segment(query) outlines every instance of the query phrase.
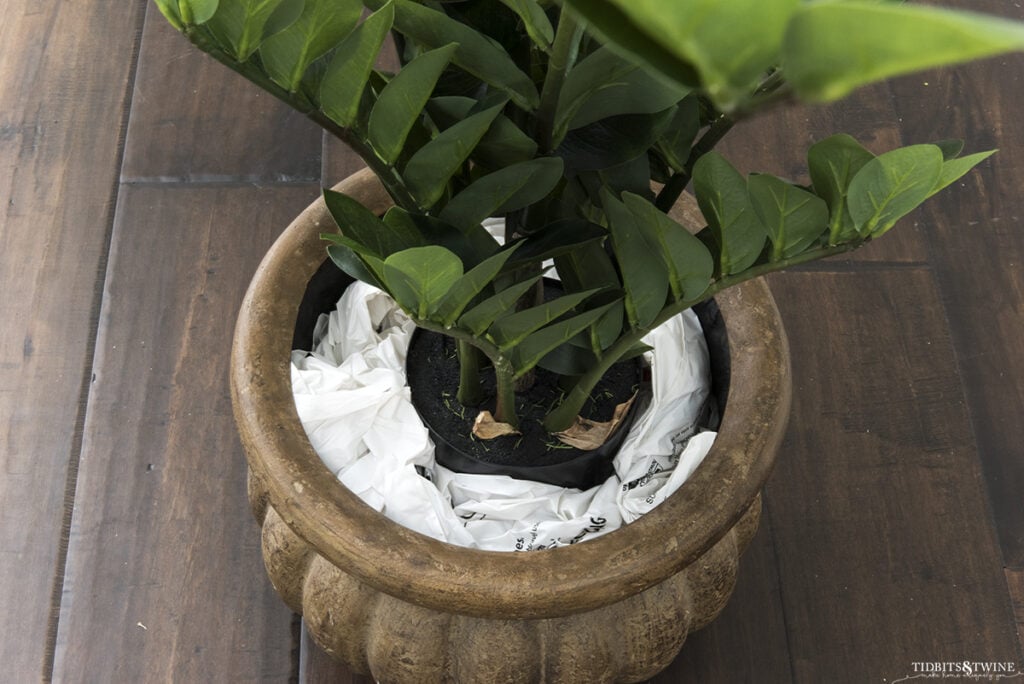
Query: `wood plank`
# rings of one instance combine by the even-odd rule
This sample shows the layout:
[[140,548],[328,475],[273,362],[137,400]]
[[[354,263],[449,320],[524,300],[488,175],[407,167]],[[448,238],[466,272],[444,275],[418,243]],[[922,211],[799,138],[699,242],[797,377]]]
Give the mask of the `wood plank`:
[[7,0],[0,15],[0,199],[4,203],[0,223],[0,407],[0,588],[0,659],[5,677],[12,681],[36,681],[46,677],[55,577],[59,577],[66,482],[74,474],[81,435],[81,418],[88,378],[120,156],[128,99],[145,0],[114,3]]
[[1020,648],[1020,652],[1024,655],[1024,569],[1017,569],[1007,568],[1005,572],[1007,583],[1012,600],[1013,611],[1015,617]]
[[788,634],[796,682],[890,680],[908,675],[915,660],[1017,661],[1016,631],[957,367],[932,272],[923,268],[863,273],[788,273],[771,279],[790,338],[794,370],[794,408],[783,453],[769,487]]
[[153,181],[193,181],[318,182],[321,173],[320,128],[297,112],[193,47],[151,6],[146,19],[124,161],[123,178],[126,182]]
[[128,682],[147,681],[285,681],[293,677],[298,646],[291,615],[269,585],[261,560],[259,532],[245,498],[245,460],[234,428],[227,376],[233,320],[252,272],[277,233],[319,192],[316,186],[244,187],[130,186],[123,188],[114,229],[70,540],[55,660],[55,679],[66,681]]
[[373,678],[353,673],[349,669],[329,657],[311,638],[304,622],[302,628],[301,655],[299,673],[299,684],[373,684]]
[[[915,138],[960,137],[968,139],[968,151],[1000,148],[1000,152],[926,208],[923,218],[958,361],[965,382],[967,403],[978,444],[1005,562],[1012,567],[1024,567],[1024,457],[1024,423],[1019,419],[1024,413],[1024,334],[1024,209],[1024,168],[1018,159],[1024,147],[1024,121],[1019,114],[1024,103],[1020,87],[1006,87],[1019,82],[1024,72],[1024,57],[1015,55],[953,70],[938,71],[892,84],[900,103],[900,115]],[[1024,19],[1024,10],[1017,3],[987,2],[958,2],[962,6]]]
[[779,683],[792,681],[792,676],[777,561],[774,548],[775,541],[771,521],[772,501],[765,499],[759,531],[741,558],[737,585],[729,603],[716,620],[702,630],[689,636],[676,660],[662,673],[652,680],[650,684],[677,684],[681,682],[700,682],[706,684],[731,684],[735,682],[764,682]]

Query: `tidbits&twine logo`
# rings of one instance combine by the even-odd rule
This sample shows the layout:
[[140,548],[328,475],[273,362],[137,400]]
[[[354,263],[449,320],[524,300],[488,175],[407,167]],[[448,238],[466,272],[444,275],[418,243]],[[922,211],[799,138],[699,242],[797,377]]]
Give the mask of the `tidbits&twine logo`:
[[963,660],[965,661],[918,661],[911,663],[911,672],[903,678],[893,680],[892,684],[920,678],[936,678],[984,680],[991,681],[1023,677],[1024,673],[1014,662],[987,661],[983,662]]

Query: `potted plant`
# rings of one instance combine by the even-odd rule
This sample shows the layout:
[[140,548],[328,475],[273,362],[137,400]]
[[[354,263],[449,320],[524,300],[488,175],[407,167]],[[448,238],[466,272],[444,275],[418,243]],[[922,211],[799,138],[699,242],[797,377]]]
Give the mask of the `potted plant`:
[[[244,305],[234,350],[232,395],[251,466],[251,498],[263,528],[265,559],[274,584],[327,650],[383,681],[640,681],[670,663],[688,633],[714,617],[730,593],[739,552],[757,528],[758,497],[785,425],[789,393],[784,333],[760,274],[854,249],[882,235],[928,197],[953,183],[991,153],[960,156],[961,142],[943,141],[873,154],[845,134],[819,141],[808,150],[809,186],[764,174],[743,177],[713,148],[739,120],[791,97],[830,101],[863,84],[907,71],[994,54],[1024,46],[1024,28],[980,15],[880,2],[566,0],[469,0],[440,3],[405,0],[156,0],[164,15],[197,46],[313,119],[353,147],[373,173],[353,176],[312,206],[287,230],[262,265]],[[714,450],[682,490],[640,521],[586,544],[525,555],[460,549],[405,530],[362,504],[319,463],[296,417],[288,380],[288,355],[298,303],[323,259],[323,243],[340,271],[387,291],[418,327],[452,339],[459,362],[458,402],[486,411],[500,431],[527,431],[518,395],[538,368],[555,374],[564,392],[538,419],[549,434],[571,433],[594,389],[610,369],[646,350],[641,341],[653,327],[714,296],[726,319],[732,373],[728,409]],[[703,219],[694,235],[668,213],[691,185]],[[394,74],[373,68],[388,35],[394,35],[401,66]],[[489,216],[505,217],[504,240],[496,240],[481,224]],[[562,288],[554,293],[541,276],[552,258]],[[493,374],[493,397],[481,391],[480,372]]]

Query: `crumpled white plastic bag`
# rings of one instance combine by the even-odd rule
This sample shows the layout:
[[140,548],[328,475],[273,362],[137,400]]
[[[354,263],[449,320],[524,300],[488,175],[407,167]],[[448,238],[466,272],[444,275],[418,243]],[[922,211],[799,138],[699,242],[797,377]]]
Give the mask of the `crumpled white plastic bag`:
[[[292,353],[292,380],[298,414],[315,450],[338,479],[369,505],[400,524],[443,541],[474,548],[507,551],[535,550],[570,544],[604,534],[640,517],[677,490],[709,451],[716,433],[698,431],[697,421],[709,393],[708,354],[700,326],[693,312],[684,312],[649,334],[643,341],[655,349],[647,355],[652,371],[653,397],[647,410],[634,424],[614,461],[616,474],[602,484],[585,491],[500,476],[455,473],[434,462],[432,442],[412,404],[404,372],[406,352],[415,326],[386,294],[358,281],[347,289],[334,312],[321,317],[314,332],[314,351]],[[420,475],[419,466],[431,479]]]

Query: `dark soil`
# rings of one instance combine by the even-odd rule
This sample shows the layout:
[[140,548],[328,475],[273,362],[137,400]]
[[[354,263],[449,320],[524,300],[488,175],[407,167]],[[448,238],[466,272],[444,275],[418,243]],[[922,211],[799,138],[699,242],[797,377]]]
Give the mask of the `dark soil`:
[[[517,410],[522,434],[483,441],[472,436],[471,431],[474,420],[481,409],[494,410],[495,384],[493,369],[487,368],[481,374],[484,402],[478,407],[463,407],[457,400],[459,368],[454,341],[448,337],[420,329],[414,337],[408,353],[406,368],[413,402],[424,421],[432,431],[441,435],[456,449],[478,460],[494,464],[518,466],[551,465],[569,461],[589,453],[561,443],[544,430],[541,421],[562,395],[558,375],[542,369],[536,369],[534,385],[528,390],[517,394]],[[615,365],[604,377],[583,409],[582,416],[598,421],[610,420],[617,405],[629,399],[640,387],[644,368],[638,358]]]

